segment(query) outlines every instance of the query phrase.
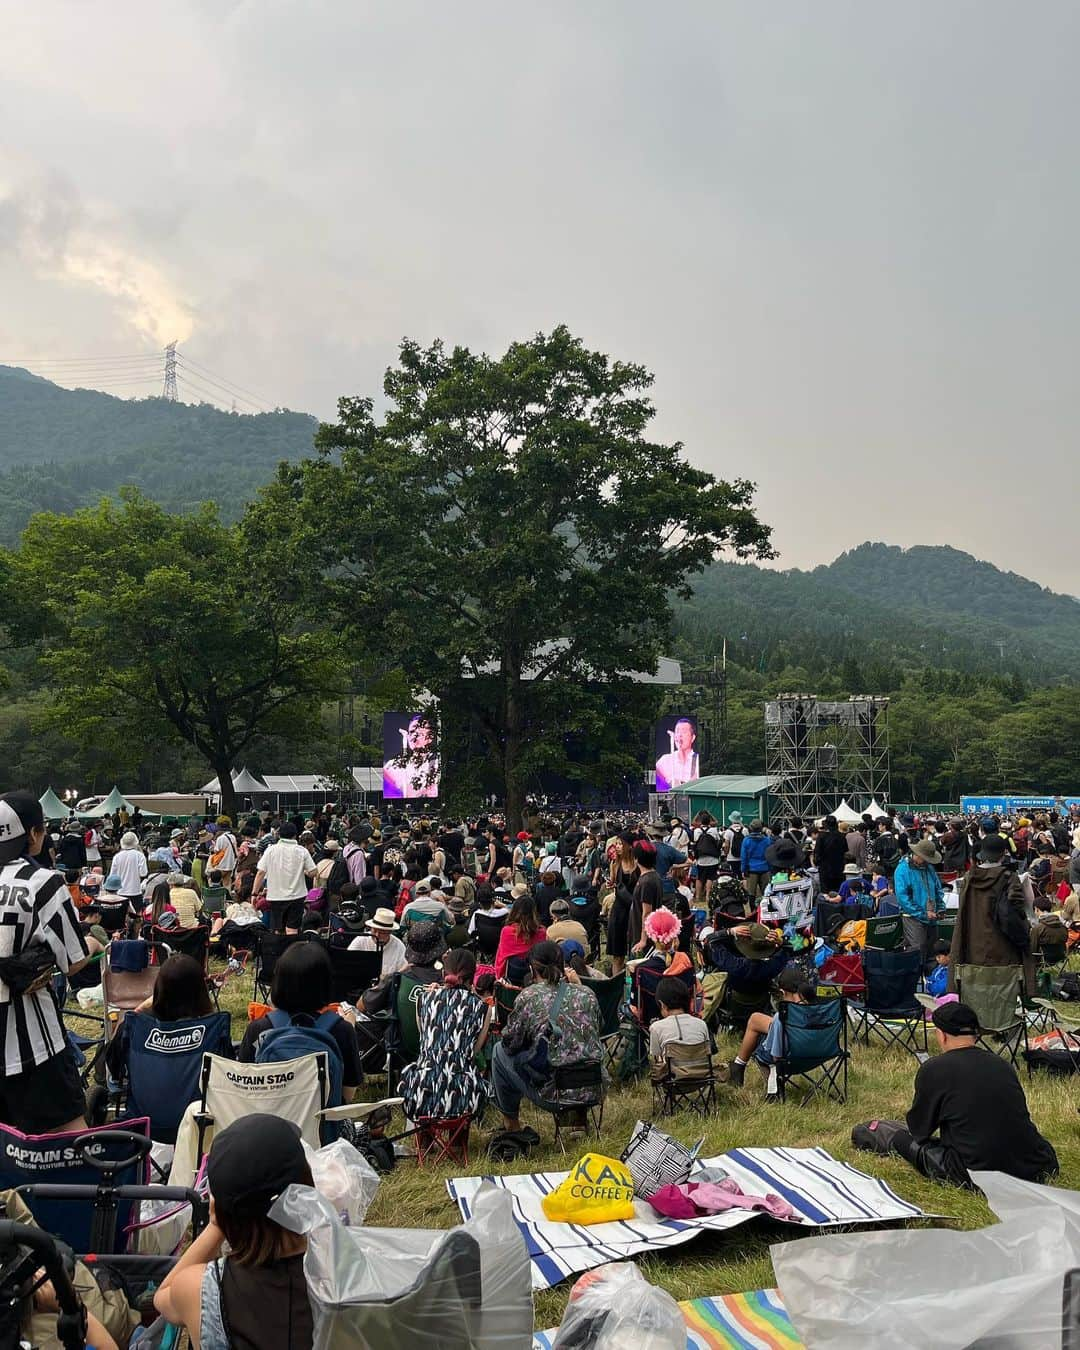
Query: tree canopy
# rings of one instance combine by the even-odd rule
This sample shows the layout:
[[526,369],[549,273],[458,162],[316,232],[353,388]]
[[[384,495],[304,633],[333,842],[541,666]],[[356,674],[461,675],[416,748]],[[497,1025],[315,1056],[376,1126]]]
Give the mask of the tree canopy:
[[229,769],[258,735],[305,736],[318,716],[320,698],[342,687],[341,639],[332,630],[306,628],[282,578],[273,576],[240,526],[222,524],[212,504],[189,516],[174,516],[128,488],[119,504],[107,501],[67,516],[40,513],[27,526],[20,550],[7,558],[6,583],[14,602],[14,629],[25,641],[37,640],[53,695],[48,719],[86,745],[132,737],[141,742],[163,737],[191,745],[221,779],[223,810],[236,817]]
[[316,458],[282,468],[252,510],[248,526],[286,553],[309,560],[321,605],[328,605],[370,655],[393,659],[414,686],[437,697],[444,749],[451,748],[462,783],[471,770],[490,775],[516,821],[531,773],[574,769],[574,737],[608,734],[612,762],[640,771],[638,746],[611,734],[622,714],[648,715],[649,688],[632,682],[630,672],[653,671],[670,632],[670,596],[688,594],[688,580],[725,547],[738,556],[769,557],[769,532],[752,509],[752,483],[720,480],[686,462],[680,445],[649,440],[651,375],[642,367],[592,352],[562,327],[493,356],[406,341],[384,384],[387,412],[377,420],[370,397],[342,398],[338,422],[319,427]]

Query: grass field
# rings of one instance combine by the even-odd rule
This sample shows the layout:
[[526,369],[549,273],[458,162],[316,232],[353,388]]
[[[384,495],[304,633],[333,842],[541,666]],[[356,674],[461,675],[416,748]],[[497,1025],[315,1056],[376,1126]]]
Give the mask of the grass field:
[[[847,1105],[816,1100],[803,1109],[793,1099],[782,1105],[763,1102],[761,1074],[751,1067],[743,1090],[719,1085],[717,1111],[706,1119],[686,1112],[666,1119],[664,1128],[688,1144],[705,1134],[705,1157],[739,1146],[821,1146],[835,1156],[885,1180],[904,1198],[946,1218],[942,1222],[971,1229],[993,1221],[982,1197],[926,1181],[901,1160],[859,1153],[850,1146],[852,1125],[877,1116],[902,1117],[910,1103],[915,1060],[899,1051],[852,1045]],[[709,1234],[661,1255],[637,1258],[644,1275],[680,1299],[748,1290],[774,1284],[769,1244],[793,1239],[789,1228],[759,1220],[724,1234]],[[418,1169],[407,1160],[383,1180],[367,1220],[373,1226],[444,1228],[457,1223],[459,1213],[446,1194],[444,1180],[459,1169]],[[1032,1116],[1057,1150],[1062,1169],[1059,1184],[1080,1190],[1080,1098],[1076,1079],[1050,1078],[1042,1074],[1024,1080]],[[472,1172],[516,1172],[566,1169],[577,1154],[563,1155],[552,1146],[551,1118],[525,1104],[524,1118],[540,1132],[543,1143],[528,1159],[506,1167],[491,1164],[483,1154],[483,1142],[495,1126],[493,1115],[473,1131],[470,1152]],[[618,1157],[637,1119],[651,1116],[651,1094],[647,1083],[613,1090],[606,1099],[601,1140],[589,1140],[587,1146]],[[553,1326],[560,1322],[571,1281],[536,1296],[536,1327]],[[234,1037],[238,1039],[246,1023],[250,980],[230,982],[221,1005],[233,1014]],[[735,1054],[735,1041],[721,1039],[720,1055]],[[377,1097],[377,1083],[362,1095]]]

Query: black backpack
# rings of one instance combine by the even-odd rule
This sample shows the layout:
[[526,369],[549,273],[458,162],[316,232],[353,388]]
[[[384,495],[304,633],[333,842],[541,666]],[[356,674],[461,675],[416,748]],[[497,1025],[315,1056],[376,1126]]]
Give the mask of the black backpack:
[[729,849],[729,855],[735,858],[739,858],[741,851],[741,845],[746,832],[741,826],[732,830],[732,837]]
[[872,857],[887,875],[892,875],[900,859],[900,849],[899,844],[895,836],[888,831],[876,838],[873,842]]
[[324,893],[328,898],[340,894],[341,888],[351,880],[348,864],[343,855],[339,854],[335,859],[324,884]]

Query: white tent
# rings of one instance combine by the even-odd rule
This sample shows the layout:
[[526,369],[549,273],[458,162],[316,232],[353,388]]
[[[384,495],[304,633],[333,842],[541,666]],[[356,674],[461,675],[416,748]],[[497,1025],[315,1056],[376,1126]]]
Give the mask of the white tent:
[[886,813],[874,797],[866,810],[866,814],[870,815],[875,820],[885,817]]
[[831,813],[838,823],[856,824],[861,822],[861,818],[860,814],[851,808],[846,799],[841,799],[839,806]]

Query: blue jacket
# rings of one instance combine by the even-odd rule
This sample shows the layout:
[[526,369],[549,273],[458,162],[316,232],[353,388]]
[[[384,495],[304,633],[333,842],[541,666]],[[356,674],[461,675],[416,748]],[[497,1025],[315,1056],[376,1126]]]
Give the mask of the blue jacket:
[[744,836],[741,848],[740,860],[743,873],[761,873],[771,870],[766,858],[766,852],[772,842],[770,838],[763,833],[749,833]]
[[686,862],[686,854],[676,849],[664,840],[657,844],[655,866],[657,873],[661,878],[665,893],[675,893],[675,880],[669,874],[671,867]]
[[943,896],[943,885],[937,872],[928,864],[923,867],[916,867],[906,855],[897,866],[893,880],[893,888],[902,914],[925,923],[928,919],[928,910],[931,905],[936,909]]
[[936,965],[926,979],[926,992],[936,998],[941,998],[946,994],[948,985],[949,967]]

